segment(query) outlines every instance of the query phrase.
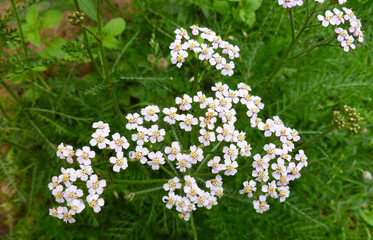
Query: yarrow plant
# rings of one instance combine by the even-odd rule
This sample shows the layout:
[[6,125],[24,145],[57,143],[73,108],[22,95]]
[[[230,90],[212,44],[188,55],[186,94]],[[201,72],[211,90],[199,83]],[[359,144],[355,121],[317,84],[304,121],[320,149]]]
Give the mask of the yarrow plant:
[[[212,87],[213,96],[208,96],[200,91],[194,96],[184,95],[175,99],[176,107],[159,109],[156,105],[145,107],[139,113],[127,114],[127,130],[133,132],[130,137],[132,144],[123,136],[118,133],[113,134],[109,140],[110,129],[109,125],[101,121],[93,124],[94,131],[90,144],[106,151],[111,151],[111,156],[104,160],[113,164],[113,172],[119,172],[128,168],[128,161],[137,161],[155,171],[165,171],[171,178],[162,186],[167,193],[162,199],[168,209],[175,208],[180,217],[188,221],[192,212],[201,207],[209,209],[218,204],[218,199],[224,195],[223,182],[225,178],[234,176],[239,171],[248,172],[250,176],[243,184],[243,188],[240,193],[254,199],[253,206],[259,214],[269,209],[268,198],[279,199],[281,203],[287,199],[290,193],[289,183],[300,177],[300,170],[308,165],[304,151],[300,150],[293,155],[294,144],[300,140],[299,132],[286,126],[278,116],[263,121],[258,115],[264,107],[260,97],[251,95],[251,87],[244,83],[240,83],[237,90],[230,89],[227,84],[219,82]],[[74,215],[81,212],[85,207],[82,190],[73,185],[78,179],[85,182],[88,190],[86,202],[95,212],[99,212],[105,201],[100,197],[106,184],[106,180],[99,180],[90,165],[96,153],[87,146],[74,152],[73,147],[62,144],[58,147],[57,156],[71,164],[77,162],[80,166],[79,171],[73,168],[61,169],[62,174],[53,178],[49,186],[58,204],[67,202],[67,207],[51,208],[50,214],[70,223],[74,222]],[[245,110],[251,127],[263,131],[264,136],[271,139],[271,143],[265,144],[260,152],[253,154],[251,144],[255,144],[254,139],[250,142],[246,139],[247,133],[235,125],[239,117],[237,113],[242,113],[242,106]],[[180,142],[179,133],[184,131],[184,139]],[[171,140],[166,141],[165,135],[169,135]],[[202,179],[204,175],[209,179]]]
[[171,43],[169,47],[171,50],[171,62],[180,68],[190,55],[202,61],[206,61],[212,66],[221,71],[221,74],[225,76],[232,76],[234,73],[235,64],[232,60],[239,57],[240,48],[236,45],[235,46],[226,41],[222,40],[220,36],[210,29],[205,27],[198,27],[197,24],[189,27],[192,31],[192,37],[190,37],[187,31],[183,28],[177,29],[173,32],[176,34],[175,41]]

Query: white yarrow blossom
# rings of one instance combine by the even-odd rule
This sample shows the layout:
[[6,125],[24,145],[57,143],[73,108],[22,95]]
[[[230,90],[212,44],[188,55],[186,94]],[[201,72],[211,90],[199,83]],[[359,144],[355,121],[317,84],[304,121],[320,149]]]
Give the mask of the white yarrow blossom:
[[176,64],[177,67],[180,68],[184,62],[185,60],[188,56],[188,52],[187,52],[183,50],[181,50],[181,51],[173,53],[171,58],[171,62],[172,64]]
[[109,145],[111,149],[113,149],[117,152],[121,152],[123,148],[124,149],[128,149],[129,145],[130,146],[127,140],[123,135],[122,137],[118,134],[120,133],[116,133],[112,135],[113,140],[111,141]]
[[82,149],[78,149],[76,152],[77,160],[81,165],[90,165],[91,163],[91,159],[94,158],[95,158],[95,152],[90,150],[90,147],[86,146],[85,145]]
[[158,129],[158,125],[152,125],[150,129],[148,129],[148,133],[150,137],[149,139],[151,143],[160,142],[162,142],[164,138],[165,134],[166,134],[164,129]]
[[269,205],[266,201],[266,196],[262,195],[259,198],[259,200],[254,200],[253,203],[254,209],[256,209],[256,212],[261,213],[262,213],[268,210],[269,209]]
[[100,199],[98,194],[94,194],[92,195],[88,195],[86,198],[87,203],[88,201],[89,206],[93,208],[94,212],[97,213],[101,211],[101,207],[104,206],[104,201],[101,197]]
[[184,94],[183,98],[177,97],[176,96],[176,101],[175,99],[176,104],[181,105],[179,106],[180,110],[186,111],[191,109],[191,104],[193,100],[192,99],[189,95],[185,94]]
[[91,146],[95,146],[97,145],[99,149],[101,149],[105,148],[107,147],[105,146],[110,144],[110,140],[105,138],[110,134],[105,130],[97,129],[95,133],[92,134],[92,138],[94,138],[90,140],[90,142]]
[[328,10],[325,12],[325,16],[319,15],[318,16],[318,20],[322,22],[322,26],[327,27],[329,24],[330,23],[334,25],[335,24],[331,23],[331,21],[334,15],[332,11]]
[[177,157],[179,154],[180,156],[180,146],[178,142],[172,142],[171,147],[168,146],[164,148],[166,149],[164,150],[167,155],[168,153],[168,158],[170,161],[174,161]]
[[251,179],[249,183],[248,181],[243,182],[243,184],[244,188],[238,192],[240,192],[240,194],[247,194],[249,198],[253,197],[253,192],[254,192],[258,189],[254,186],[256,186],[256,182],[252,180]]
[[171,125],[172,125],[176,123],[177,113],[176,115],[177,109],[174,107],[170,107],[172,108],[164,108],[162,111],[162,112],[167,115],[164,117],[164,121]]
[[106,181],[104,180],[98,180],[98,176],[95,174],[93,175],[91,175],[89,180],[87,180],[86,185],[89,190],[89,193],[92,195],[97,193],[98,194],[102,194],[103,192],[103,188],[106,187]]
[[161,167],[159,166],[165,164],[165,160],[164,160],[162,152],[158,151],[156,153],[152,152],[149,153],[148,156],[150,160],[150,161],[147,162],[148,165],[152,167],[153,170],[157,170]]
[[118,172],[122,169],[124,170],[128,167],[128,163],[126,158],[123,156],[123,152],[117,152],[116,155],[116,157],[110,157],[110,163],[114,164],[113,169],[113,171]]
[[152,121],[154,122],[158,120],[158,115],[156,114],[160,112],[158,106],[151,105],[153,106],[148,106],[142,109],[141,108],[141,113],[144,117],[146,122],[147,121]]
[[96,122],[92,124],[92,128],[100,129],[101,130],[108,132],[110,132],[110,129],[109,124],[102,122],[104,121],[98,121],[100,122]]
[[126,127],[129,131],[130,130],[136,129],[139,125],[143,124],[143,117],[142,119],[138,113],[133,113],[135,114],[128,114],[126,117],[126,118],[128,121],[127,125],[126,123]]

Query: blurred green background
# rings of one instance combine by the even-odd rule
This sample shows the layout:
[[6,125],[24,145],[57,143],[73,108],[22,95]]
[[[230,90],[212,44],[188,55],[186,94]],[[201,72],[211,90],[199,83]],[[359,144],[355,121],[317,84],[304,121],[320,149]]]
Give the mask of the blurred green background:
[[[214,82],[222,81],[233,88],[242,80],[252,87],[254,95],[259,95],[265,105],[262,117],[280,116],[287,126],[297,129],[305,142],[322,133],[326,126],[333,122],[332,113],[346,105],[356,108],[364,119],[359,132],[355,135],[345,130],[334,131],[304,149],[309,159],[309,166],[302,170],[302,177],[290,185],[291,196],[283,204],[272,200],[270,211],[258,215],[252,207],[252,201],[238,194],[247,173],[241,173],[227,181],[224,196],[212,210],[200,209],[193,214],[199,239],[370,239],[373,228],[373,192],[371,172],[373,172],[373,117],[372,110],[373,86],[372,43],[373,3],[369,0],[349,0],[345,6],[352,9],[362,22],[366,40],[354,50],[346,53],[339,47],[324,46],[285,64],[269,85],[263,83],[280,61],[292,37],[286,11],[273,0],[196,0],[174,1],[140,0],[117,1],[104,0],[103,5],[104,25],[113,19],[123,19],[117,28],[103,39],[107,60],[114,83],[113,88],[123,114],[132,113],[149,104],[155,104],[162,108],[174,105],[174,98],[185,93],[194,94],[189,80],[193,75],[191,68],[186,64],[180,69],[170,63],[169,45],[174,40],[174,29],[196,24],[210,28],[241,49],[233,78],[224,77],[218,73],[211,74],[202,87],[206,93]],[[1,92],[0,138],[1,142],[0,177],[0,239],[192,239],[190,223],[179,219],[175,211],[168,210],[162,202],[163,190],[127,198],[131,194],[154,186],[138,185],[108,186],[103,195],[106,203],[99,215],[88,209],[78,216],[75,224],[66,224],[59,219],[48,216],[48,209],[56,205],[47,185],[52,177],[69,165],[55,156],[56,146],[62,142],[78,147],[87,145],[92,132],[91,123],[101,120],[109,123],[113,133],[122,131],[123,127],[115,112],[108,93],[108,85],[99,78],[87,52],[81,46],[85,40],[80,27],[69,25],[67,14],[75,9],[72,1],[27,1],[15,2],[27,47],[27,57],[24,51],[14,10],[10,1],[0,1],[1,24]],[[325,28],[319,26],[306,29],[293,50],[294,54],[332,35],[333,27]],[[129,169],[114,176],[123,179],[162,178],[161,173],[155,173],[134,163],[130,163]],[[95,29],[97,18],[93,2],[81,0],[79,5],[86,14],[86,25]],[[305,19],[306,5],[294,8],[294,28],[299,31]],[[267,141],[255,130],[247,133],[248,140],[260,147]],[[88,45],[94,58],[98,60],[98,48],[93,38],[88,36]],[[161,68],[157,62],[162,57],[168,60],[169,68]],[[152,54],[156,60],[150,63],[148,56]],[[313,18],[312,24],[319,23]]]

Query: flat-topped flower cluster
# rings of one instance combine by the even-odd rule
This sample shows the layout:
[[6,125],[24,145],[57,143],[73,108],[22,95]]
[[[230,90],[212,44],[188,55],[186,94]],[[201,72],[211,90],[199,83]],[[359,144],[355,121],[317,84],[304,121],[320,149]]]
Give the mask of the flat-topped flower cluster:
[[[175,41],[170,44],[171,54],[171,62],[179,68],[181,67],[189,55],[197,55],[199,60],[204,61],[204,60],[208,61],[210,65],[221,71],[221,74],[225,76],[233,76],[235,66],[233,60],[239,57],[239,53],[240,49],[237,45],[235,46],[226,41],[222,40],[220,36],[210,29],[203,27],[198,27],[197,24],[189,27],[192,31],[192,37],[189,36],[187,30],[181,28],[174,31],[176,35]],[[229,57],[225,59],[224,55]]]
[[[296,6],[302,6],[303,4],[303,0],[278,0],[278,4],[285,8],[292,8]],[[343,4],[347,2],[347,0],[338,0],[338,3],[342,5]],[[326,0],[316,0],[314,1],[318,3],[322,3]]]
[[[241,169],[248,174],[247,181],[243,182],[243,188],[240,193],[254,198],[253,205],[257,212],[261,213],[269,209],[267,198],[279,198],[282,203],[290,194],[288,183],[300,177],[300,170],[307,165],[307,158],[302,149],[294,156],[290,155],[295,148],[294,143],[300,140],[298,133],[295,129],[287,128],[278,116],[263,121],[257,114],[265,107],[260,97],[251,95],[251,88],[246,84],[240,83],[237,90],[229,89],[228,85],[219,82],[212,87],[215,96],[207,96],[201,91],[197,92],[195,96],[184,95],[175,99],[177,107],[163,108],[153,105],[141,109],[140,113],[131,113],[126,116],[127,121],[126,128],[133,132],[130,137],[131,147],[126,138],[118,133],[112,134],[112,140],[108,139],[110,131],[109,125],[100,121],[92,125],[96,130],[90,142],[91,146],[96,146],[100,149],[110,149],[113,156],[108,159],[113,166],[113,171],[118,172],[128,168],[128,160],[137,161],[156,171],[162,170],[172,177],[163,187],[169,193],[162,198],[167,208],[175,208],[181,218],[188,220],[192,211],[200,207],[210,208],[218,203],[218,199],[223,196],[223,179],[234,175]],[[89,194],[85,199],[95,212],[99,212],[104,203],[103,199],[99,197],[106,185],[105,180],[98,181],[98,176],[92,173],[91,160],[96,154],[87,146],[74,152],[72,147],[61,144],[56,155],[70,163],[79,162],[81,169],[76,171],[71,168],[66,170],[62,168],[62,176],[54,177],[50,187],[57,202],[62,203],[66,201],[70,211],[65,207],[51,209],[51,215],[61,218],[68,222],[73,222],[73,214],[81,212],[84,208],[84,202],[78,198],[83,196],[82,190],[72,187],[75,180],[79,178],[86,183]],[[238,119],[237,112],[242,112],[242,107],[246,111],[247,121],[252,128],[256,128],[262,131],[265,137],[272,137],[273,141],[263,146],[263,152],[253,154],[251,146],[254,142],[248,142],[246,138],[247,133],[236,126]],[[180,137],[184,131],[184,141],[180,141]],[[61,181],[67,188],[64,192]],[[202,176],[213,177],[206,179]],[[166,134],[171,135],[165,139]]]
[[360,43],[364,41],[364,34],[362,30],[361,31],[362,26],[361,22],[356,16],[352,10],[348,8],[342,7],[343,12],[336,8],[333,9],[333,12],[329,10],[325,11],[325,16],[321,15],[318,15],[318,20],[322,22],[322,26],[326,27],[330,25],[339,26],[348,23],[347,29],[340,27],[334,28],[337,35],[337,39],[340,43],[345,52],[347,52],[351,49],[356,49],[354,42],[356,39]]

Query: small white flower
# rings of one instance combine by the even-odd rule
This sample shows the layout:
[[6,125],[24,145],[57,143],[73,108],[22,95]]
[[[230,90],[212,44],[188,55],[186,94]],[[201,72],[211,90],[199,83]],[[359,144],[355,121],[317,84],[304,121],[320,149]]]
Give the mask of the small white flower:
[[67,207],[58,207],[57,209],[58,213],[57,216],[58,218],[63,220],[66,223],[73,223],[77,221],[72,217],[75,213],[71,210],[68,210]]
[[256,182],[252,180],[251,179],[249,183],[248,181],[243,182],[243,184],[244,188],[238,192],[240,192],[240,194],[247,194],[249,198],[253,197],[253,192],[254,192],[258,189],[254,186],[256,186]]
[[168,147],[168,145],[165,149],[165,153],[168,154],[168,159],[171,161],[173,161],[178,157],[176,156],[180,155],[180,146],[178,142],[172,142],[171,147]]
[[202,43],[201,46],[202,49],[199,55],[199,59],[202,60],[208,60],[213,57],[212,56],[214,52],[214,50],[206,44]]
[[164,190],[173,192],[174,191],[177,189],[181,189],[182,185],[180,182],[180,180],[176,177],[174,177],[174,178],[170,180],[166,183],[163,186]]
[[86,146],[85,146],[81,149],[83,150],[79,149],[76,151],[77,161],[82,165],[90,165],[91,163],[91,159],[95,157],[95,152],[90,150],[90,147]]
[[240,155],[243,156],[247,157],[251,156],[251,149],[252,149],[250,144],[248,144],[245,140],[244,142],[240,144],[240,143],[238,144],[240,148]]
[[176,159],[177,160],[176,167],[181,172],[186,172],[187,167],[188,168],[191,168],[192,166],[190,160],[190,156],[186,154],[179,154]]
[[71,201],[72,202],[67,205],[71,208],[71,211],[75,214],[82,212],[82,210],[86,209],[85,208],[85,205],[81,199],[75,199]]
[[76,176],[82,180],[82,181],[86,181],[88,180],[88,176],[90,176],[93,172],[93,170],[91,166],[90,165],[86,166],[88,165],[80,165],[80,169],[76,171]]
[[223,68],[221,72],[222,75],[226,76],[229,75],[227,76],[232,76],[234,73],[233,69],[235,68],[234,62],[233,61],[229,61],[231,62],[224,64]]
[[181,39],[183,38],[187,40],[190,38],[188,35],[187,31],[185,29],[181,28],[180,29],[176,29],[174,32],[176,35],[176,39]]
[[357,48],[356,47],[354,43],[353,45],[354,38],[352,36],[348,36],[348,34],[345,38],[345,40],[341,42],[341,46],[342,46],[345,52],[348,52],[350,48],[353,49]]
[[122,169],[125,170],[128,166],[127,158],[123,157],[123,152],[117,152],[116,155],[116,157],[110,157],[110,163],[114,164],[113,169],[113,171],[118,172]]
[[181,41],[180,39],[176,39],[175,41],[170,44],[169,49],[171,49],[171,55],[176,53],[184,49],[186,49],[182,46]]
[[226,171],[223,173],[228,176],[232,176],[236,174],[237,172],[238,163],[235,161],[233,161],[229,159],[225,159],[224,163],[226,167]]
[[69,145],[65,147],[63,153],[63,154],[67,161],[68,162],[71,164],[73,163],[73,158],[75,155],[75,151],[74,151],[72,146]]
[[65,147],[63,143],[62,143],[57,147],[57,151],[56,153],[57,157],[61,158],[59,159],[63,159],[67,158],[63,155],[64,150],[65,152]]
[[165,130],[163,129],[158,129],[158,125],[152,125],[150,129],[148,129],[148,133],[150,137],[150,139],[149,139],[151,143],[160,142],[162,142],[164,138],[165,134]]
[[284,165],[284,160],[280,158],[277,161],[277,163],[273,163],[271,166],[272,170],[275,170],[272,172],[272,176],[277,180],[279,180],[282,175],[285,174],[286,174],[286,170],[287,170],[285,166]]
[[59,177],[59,181],[63,181],[65,185],[67,187],[71,185],[71,182],[75,182],[77,178],[76,173],[76,172],[73,168],[69,168],[67,169],[61,168],[61,173],[62,173]]
[[206,131],[206,130],[202,128],[201,130],[200,128],[200,132],[201,136],[198,137],[198,140],[205,146],[206,146],[210,145],[210,141],[214,142],[216,140],[215,138],[215,134],[214,132]]
[[269,178],[267,169],[263,170],[253,170],[252,172],[252,176],[257,178],[255,180],[259,182],[267,182]]
[[304,153],[304,151],[303,150],[299,150],[299,153],[295,155],[295,160],[300,161],[299,165],[303,167],[303,166],[305,167],[309,166],[308,165],[307,159],[308,159]]
[[171,58],[171,63],[173,64],[177,64],[175,65],[179,68],[181,67],[185,60],[188,56],[188,52],[187,52],[183,50],[182,50],[178,52],[176,52],[174,53]]
[[288,196],[289,198],[290,190],[289,192],[289,187],[287,186],[283,187],[285,186],[281,187],[280,187],[277,189],[279,193],[280,198],[280,202],[281,202],[285,201]]
[[328,10],[325,12],[325,16],[319,15],[318,16],[318,20],[322,22],[322,26],[327,27],[331,21],[334,15],[330,10]]
[[330,21],[331,24],[334,25],[340,25],[340,24],[345,22],[344,16],[343,12],[339,10],[336,8],[334,8],[333,11],[335,14]]
[[192,29],[192,35],[196,36],[197,35],[199,34],[199,30],[198,25],[194,24],[195,25],[190,26],[190,29]]
[[168,196],[164,196],[162,199],[163,202],[166,203],[166,207],[169,209],[170,209],[175,205],[177,197],[179,197],[173,192],[169,192]]
[[233,144],[231,144],[230,147],[225,146],[223,149],[224,157],[224,159],[228,159],[232,160],[232,161],[236,159],[238,155],[238,151],[237,147]]
[[106,138],[109,134],[110,133],[105,130],[97,129],[95,133],[92,134],[92,138],[94,138],[90,140],[90,145],[93,146],[98,145],[98,148],[101,149],[106,148],[107,143],[109,146],[110,142],[107,138],[106,140]]
[[143,145],[144,143],[149,141],[148,131],[149,130],[141,126],[138,126],[137,129],[138,133],[131,136],[132,140],[132,141],[136,141],[137,145]]
[[156,114],[160,112],[158,106],[150,105],[152,106],[148,106],[145,108],[141,109],[141,113],[144,117],[146,122],[147,121],[152,121],[154,122],[158,120],[158,115]]
[[183,98],[178,97],[177,96],[175,101],[176,103],[177,104],[181,106],[179,106],[180,110],[185,111],[190,110],[192,106],[191,105],[192,101],[193,101],[191,97],[189,95],[185,94],[184,94]]
[[216,177],[210,180],[206,181],[206,187],[212,190],[215,190],[223,185],[222,177],[219,175],[216,176]]
[[92,128],[94,128],[102,130],[108,132],[110,132],[110,129],[109,124],[105,123],[101,121],[93,123]]
[[223,128],[219,127],[217,127],[216,131],[218,134],[219,135],[217,137],[218,141],[223,141],[230,142],[232,139],[232,134],[234,131],[234,126],[227,124],[223,124]]
[[191,131],[192,129],[192,125],[197,125],[198,123],[198,119],[193,117],[193,115],[189,114],[185,115],[183,114],[179,116],[177,120],[181,121],[179,125],[180,125],[180,128],[185,130],[186,131]]
[[146,156],[149,152],[150,151],[146,148],[141,146],[137,146],[135,150],[136,151],[131,151],[129,154],[129,158],[131,159],[135,159],[139,161],[141,162],[139,163],[145,164],[147,161]]
[[202,161],[204,157],[203,155],[203,151],[202,149],[197,147],[197,146],[194,145],[190,147],[190,151],[191,151],[189,155],[190,157],[190,161],[192,164],[196,164],[198,160],[199,163],[200,162]]
[[55,189],[60,183],[61,181],[61,179],[56,176],[53,176],[52,179],[52,183],[51,181],[48,185],[48,188],[51,190]]
[[267,184],[269,185],[263,185],[262,188],[262,192],[266,193],[273,198],[278,198],[278,195],[276,191],[277,187],[276,185],[276,181],[274,180],[271,182]]
[[138,113],[133,113],[135,114],[128,114],[126,117],[126,118],[128,121],[127,125],[126,123],[126,127],[129,131],[130,130],[136,129],[139,125],[143,124],[143,117],[142,119]]
[[163,154],[159,151],[155,152],[157,153],[151,152],[148,155],[150,161],[147,162],[148,165],[152,167],[153,170],[157,170],[161,167],[158,165],[162,164],[161,165],[165,164],[165,159],[164,161]]
[[208,166],[212,168],[212,173],[216,174],[220,172],[218,171],[226,170],[226,166],[224,164],[220,164],[220,162],[221,158],[218,156],[216,156],[208,162],[207,165]]
[[293,162],[289,163],[289,164],[287,168],[287,172],[290,173],[291,173],[290,178],[290,180],[294,180],[301,177],[301,174],[298,172],[302,169],[302,165],[300,163],[297,165]]
[[196,102],[200,103],[200,108],[206,108],[207,104],[207,99],[205,95],[206,94],[204,94],[200,91],[196,93],[198,94],[197,95],[193,97],[194,102]]
[[89,190],[90,195],[91,194],[96,194],[94,193],[101,194],[103,193],[103,189],[106,185],[106,181],[104,180],[98,180],[98,176],[95,174],[93,175],[91,175],[89,180],[87,181],[86,185]]
[[177,109],[174,107],[170,107],[172,108],[164,108],[162,112],[167,115],[164,117],[164,121],[170,124],[171,125],[172,125],[176,123],[177,113],[176,115]]
[[253,167],[258,171],[263,171],[269,167],[269,163],[268,163],[270,160],[267,156],[261,157],[260,154],[257,154],[253,157],[255,161],[252,164]]
[[79,198],[83,196],[83,192],[82,190],[77,188],[77,186],[73,185],[71,185],[67,188],[66,189],[64,193],[64,196],[67,202],[70,202],[74,200],[75,199]]
[[97,213],[101,211],[101,207],[104,206],[104,199],[101,198],[100,199],[98,194],[94,194],[92,195],[88,195],[86,198],[87,203],[88,201],[89,206],[93,208],[94,212]]
[[265,144],[263,148],[266,152],[267,154],[266,156],[270,159],[274,159],[276,155],[275,156],[276,145],[272,143],[268,143],[270,144]]
[[261,213],[265,212],[265,211],[269,210],[269,206],[270,206],[266,201],[266,196],[262,195],[259,198],[259,200],[254,200],[253,203],[254,209],[256,209],[256,212]]
[[124,149],[128,149],[129,145],[130,146],[127,140],[124,136],[122,137],[118,134],[120,133],[116,133],[112,135],[113,140],[111,141],[109,145],[111,149],[113,149],[117,152],[121,152],[123,148]]
[[52,190],[52,194],[54,197],[56,202],[61,203],[63,203],[65,201],[64,196],[63,186],[62,185],[58,185]]

